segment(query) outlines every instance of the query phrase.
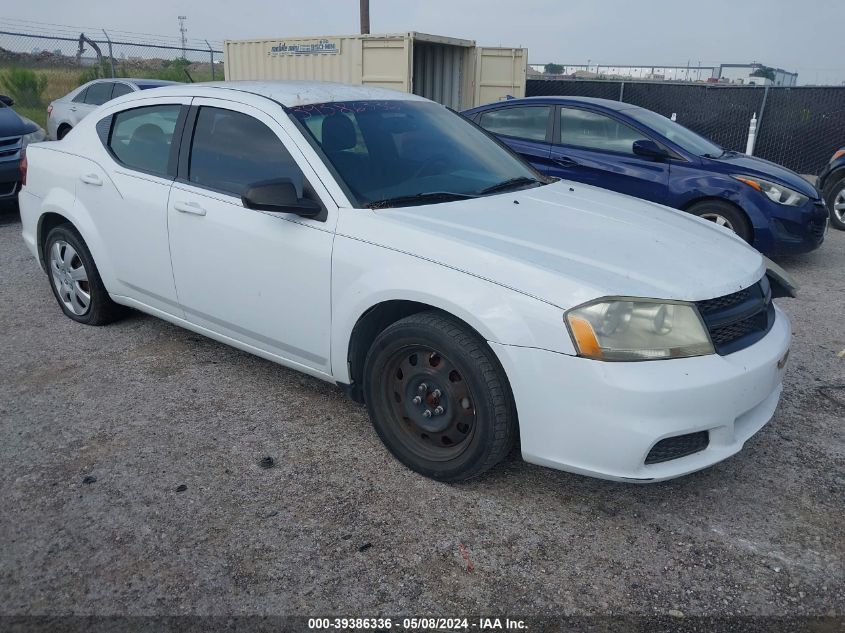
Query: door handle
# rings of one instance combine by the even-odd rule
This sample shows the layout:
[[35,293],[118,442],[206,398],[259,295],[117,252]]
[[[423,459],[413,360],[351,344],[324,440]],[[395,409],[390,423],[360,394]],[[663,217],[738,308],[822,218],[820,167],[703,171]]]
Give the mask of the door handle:
[[68,109],[72,112],[76,112],[77,110],[77,108],[75,107],[71,107]]
[[179,212],[203,216],[206,215],[206,210],[199,204],[195,202],[175,202],[173,206],[174,209]]
[[80,177],[80,180],[84,183],[95,186],[102,186],[103,182],[97,174],[92,173],[90,174],[86,174]]
[[555,163],[563,167],[574,167],[579,165],[579,163],[573,159],[565,156],[559,156],[552,159]]

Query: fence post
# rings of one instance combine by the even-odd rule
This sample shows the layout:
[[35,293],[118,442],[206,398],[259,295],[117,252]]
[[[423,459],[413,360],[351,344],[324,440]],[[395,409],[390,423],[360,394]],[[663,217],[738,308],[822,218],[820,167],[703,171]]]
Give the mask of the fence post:
[[107,32],[103,28],[103,32],[107,40],[108,45],[110,65],[111,71],[111,77],[114,78],[116,77],[112,44],[111,40]]
[[621,102],[624,101],[624,92],[625,82],[621,80],[620,85],[620,91],[618,100]]
[[205,40],[210,54],[211,76],[211,80],[214,81],[215,79],[214,52],[208,40]]
[[756,142],[756,137],[758,122],[758,120],[755,112],[750,121],[747,142],[745,151],[746,155],[752,156]]

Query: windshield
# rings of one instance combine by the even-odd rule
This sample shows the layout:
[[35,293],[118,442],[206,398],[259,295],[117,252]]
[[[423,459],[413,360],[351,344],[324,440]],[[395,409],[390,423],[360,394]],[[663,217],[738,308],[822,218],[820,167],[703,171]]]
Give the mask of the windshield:
[[663,116],[652,111],[640,108],[635,108],[623,111],[630,117],[647,126],[688,152],[698,156],[718,157],[723,154],[723,149],[716,144],[675,122]]
[[425,204],[503,192],[544,182],[541,176],[520,158],[504,149],[485,133],[462,117],[433,102],[396,100],[392,101],[351,101],[290,107],[290,114],[298,119],[322,150],[339,178],[355,199],[352,203],[361,207]]

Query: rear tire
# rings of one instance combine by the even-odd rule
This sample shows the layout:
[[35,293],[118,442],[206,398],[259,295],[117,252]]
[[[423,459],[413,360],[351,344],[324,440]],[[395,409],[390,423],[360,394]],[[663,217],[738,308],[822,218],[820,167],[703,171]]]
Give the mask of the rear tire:
[[73,127],[67,124],[62,124],[58,129],[56,135],[58,140],[62,140]]
[[686,211],[692,214],[730,229],[748,243],[752,243],[752,231],[749,220],[743,211],[731,203],[720,200],[704,200],[690,206]]
[[829,212],[831,225],[840,230],[845,230],[845,177],[840,176],[837,181],[827,187],[824,196],[827,207]]
[[453,317],[437,311],[426,311],[409,316],[389,326],[377,336],[368,353],[364,369],[364,393],[371,420],[382,441],[397,459],[411,469],[433,479],[449,482],[465,480],[483,473],[505,458],[517,438],[517,416],[509,384],[495,354],[478,334]]
[[102,281],[90,252],[82,238],[71,224],[63,224],[54,228],[48,233],[44,246],[44,257],[51,289],[60,307],[67,317],[79,323],[95,326],[107,324],[123,316],[125,309],[112,301]]

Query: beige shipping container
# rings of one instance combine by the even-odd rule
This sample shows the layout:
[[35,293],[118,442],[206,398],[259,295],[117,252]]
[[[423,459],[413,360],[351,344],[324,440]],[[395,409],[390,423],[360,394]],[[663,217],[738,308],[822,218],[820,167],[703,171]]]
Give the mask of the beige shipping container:
[[225,41],[224,66],[226,80],[272,79],[337,81],[350,84],[383,87],[416,94],[460,110],[503,99],[507,96],[522,97],[525,93],[527,62],[527,49],[476,47],[475,41],[412,32],[408,33]]

